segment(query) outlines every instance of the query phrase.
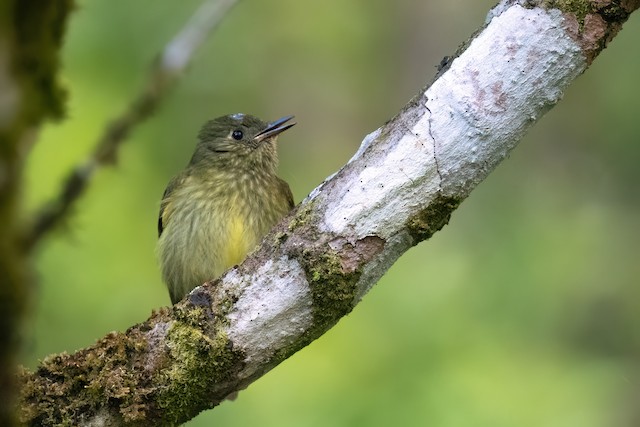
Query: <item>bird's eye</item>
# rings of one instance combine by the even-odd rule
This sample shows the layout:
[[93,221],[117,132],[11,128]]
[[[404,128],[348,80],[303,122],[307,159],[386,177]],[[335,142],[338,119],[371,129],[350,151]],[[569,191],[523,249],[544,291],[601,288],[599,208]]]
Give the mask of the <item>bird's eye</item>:
[[243,137],[243,132],[240,130],[234,130],[232,133],[232,137],[236,140],[241,140]]

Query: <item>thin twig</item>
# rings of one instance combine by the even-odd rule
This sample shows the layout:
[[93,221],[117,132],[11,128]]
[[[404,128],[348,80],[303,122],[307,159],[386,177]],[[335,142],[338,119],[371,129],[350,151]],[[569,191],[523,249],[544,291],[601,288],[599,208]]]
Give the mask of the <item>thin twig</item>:
[[214,29],[218,26],[237,0],[205,0],[178,34],[169,42],[154,62],[146,86],[130,104],[123,114],[107,124],[94,149],[87,159],[75,167],[67,177],[60,193],[56,198],[43,206],[23,234],[22,245],[26,251],[32,250],[46,235],[62,223],[74,205],[86,190],[91,179],[99,168],[116,162],[118,150],[131,131],[149,117],[156,110],[167,93],[176,83],[187,67],[196,51],[204,42]]

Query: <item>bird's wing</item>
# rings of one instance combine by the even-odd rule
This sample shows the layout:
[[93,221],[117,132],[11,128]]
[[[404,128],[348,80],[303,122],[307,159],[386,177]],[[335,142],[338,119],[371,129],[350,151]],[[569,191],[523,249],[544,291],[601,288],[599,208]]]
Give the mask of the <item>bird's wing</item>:
[[278,177],[278,181],[279,185],[287,200],[289,206],[289,210],[291,210],[295,205],[293,195],[291,190],[287,182],[282,179]]
[[171,202],[171,193],[181,184],[184,179],[183,175],[178,175],[172,179],[168,184],[164,192],[160,206],[158,221],[158,237],[161,237],[162,232],[169,220],[171,213],[171,209],[167,209]]

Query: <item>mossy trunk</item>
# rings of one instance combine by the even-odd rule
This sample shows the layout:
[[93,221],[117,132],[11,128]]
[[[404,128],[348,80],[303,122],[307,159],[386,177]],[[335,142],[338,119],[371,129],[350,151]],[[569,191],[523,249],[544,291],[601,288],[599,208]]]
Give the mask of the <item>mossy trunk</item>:
[[22,248],[21,196],[24,161],[35,138],[39,125],[47,118],[58,118],[62,116],[64,101],[64,92],[57,83],[57,73],[59,66],[59,51],[67,17],[72,7],[72,0],[39,0],[33,1],[5,0],[0,3],[0,339],[0,426],[14,426],[14,405],[16,393],[15,375],[16,359],[19,351],[21,323],[29,304],[32,285],[29,256]]

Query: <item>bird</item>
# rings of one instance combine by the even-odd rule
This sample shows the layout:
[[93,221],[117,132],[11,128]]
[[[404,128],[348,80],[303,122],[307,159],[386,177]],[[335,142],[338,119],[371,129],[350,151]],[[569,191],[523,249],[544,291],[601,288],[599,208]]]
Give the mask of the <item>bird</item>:
[[167,286],[172,304],[176,304],[194,288],[219,277],[228,269],[242,262],[274,225],[294,207],[293,195],[287,182],[277,176],[277,139],[280,134],[295,125],[294,116],[286,116],[271,122],[266,122],[253,115],[236,113],[209,120],[201,127],[193,156],[187,166],[168,183],[160,204],[157,251],[162,277]]

